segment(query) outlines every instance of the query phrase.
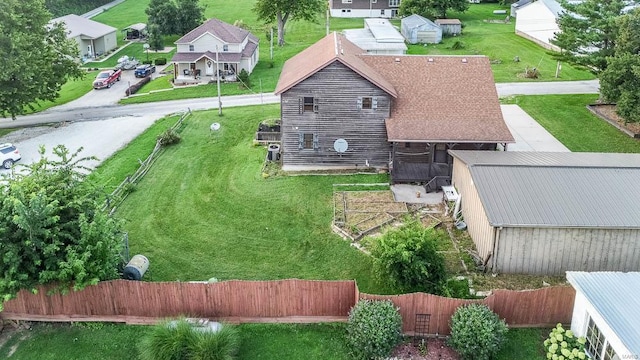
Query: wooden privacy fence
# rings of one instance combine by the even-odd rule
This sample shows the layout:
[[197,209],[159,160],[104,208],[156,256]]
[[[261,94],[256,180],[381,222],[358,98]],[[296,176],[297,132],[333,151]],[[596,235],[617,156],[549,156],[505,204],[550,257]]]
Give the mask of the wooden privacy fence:
[[496,290],[489,296],[480,300],[468,300],[448,298],[424,293],[415,293],[399,295],[372,295],[362,293],[358,296],[362,299],[383,300],[390,300],[399,308],[403,319],[403,333],[412,334],[415,328],[416,314],[430,314],[428,334],[450,334],[449,320],[457,308],[462,305],[476,302],[485,304],[500,316],[512,327],[550,327],[560,323],[571,323],[575,294],[573,287],[559,286],[533,290],[520,291],[506,290]]
[[414,332],[416,314],[430,314],[429,334],[449,334],[449,319],[459,305],[474,302],[481,302],[487,305],[511,326],[533,327],[552,326],[559,322],[570,324],[575,293],[572,287],[551,287],[537,290],[521,291],[498,290],[483,300],[467,300],[447,298],[423,293],[396,295],[374,295],[359,293],[355,281],[323,281],[301,280],[257,281],[227,281],[216,283],[192,282],[142,282],[122,280],[112,280],[65,295],[46,295],[48,288],[42,288],[35,294],[22,290],[16,298],[5,303],[4,310],[0,315],[3,319],[54,321],[103,321],[137,323],[151,323],[163,318],[181,316],[201,317],[234,322],[325,322],[346,321],[350,310],[359,299],[391,300],[399,309],[403,319],[403,332],[410,334]]

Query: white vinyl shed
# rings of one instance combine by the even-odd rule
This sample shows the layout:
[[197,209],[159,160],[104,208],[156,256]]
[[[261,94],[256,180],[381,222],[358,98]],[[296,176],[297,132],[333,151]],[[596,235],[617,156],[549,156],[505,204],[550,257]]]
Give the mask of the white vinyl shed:
[[592,359],[634,359],[640,357],[640,311],[640,272],[567,272],[566,276],[569,283],[575,288],[576,292],[571,327],[575,335],[586,339],[585,349]]
[[559,275],[567,271],[640,271],[640,189],[637,185],[640,178],[640,154],[591,153],[458,151],[449,150],[454,159],[452,182],[460,195],[462,213],[470,235],[487,270],[496,273]]
[[442,40],[442,28],[430,20],[416,14],[401,19],[401,33],[409,44],[424,43],[440,43]]
[[516,17],[515,30],[516,34],[532,41],[548,49],[557,51],[561,50],[556,46],[549,41],[555,37],[555,33],[560,31],[557,23],[557,19],[564,10],[558,1],[552,0],[538,0],[519,6],[516,11]]

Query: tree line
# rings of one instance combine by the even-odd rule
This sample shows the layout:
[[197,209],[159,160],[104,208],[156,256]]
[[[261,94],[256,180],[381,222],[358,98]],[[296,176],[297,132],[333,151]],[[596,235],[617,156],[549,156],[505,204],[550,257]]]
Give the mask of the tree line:
[[92,10],[108,3],[113,0],[45,0],[45,6],[51,13],[54,18],[59,17],[70,14],[74,14],[79,15],[86,13]]

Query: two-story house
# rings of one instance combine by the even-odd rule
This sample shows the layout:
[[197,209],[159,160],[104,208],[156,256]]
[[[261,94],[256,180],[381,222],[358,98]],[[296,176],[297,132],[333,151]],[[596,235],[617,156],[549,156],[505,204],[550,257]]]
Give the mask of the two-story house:
[[171,60],[174,64],[174,83],[178,84],[204,82],[216,80],[216,76],[220,76],[221,80],[228,81],[236,81],[238,73],[243,69],[251,73],[259,59],[259,39],[246,30],[216,19],[210,19],[176,41],[177,48],[176,53]]
[[401,0],[329,0],[330,13],[332,17],[363,17],[373,18],[375,17],[388,18],[397,17]]
[[377,55],[367,54],[340,34],[332,33],[290,59],[284,65],[275,93],[281,95],[281,144],[283,167],[284,171],[371,168],[390,169],[392,182],[433,182],[431,190],[450,182],[453,161],[446,150],[453,149],[494,150],[514,141],[504,121],[488,58],[483,56],[449,56]]

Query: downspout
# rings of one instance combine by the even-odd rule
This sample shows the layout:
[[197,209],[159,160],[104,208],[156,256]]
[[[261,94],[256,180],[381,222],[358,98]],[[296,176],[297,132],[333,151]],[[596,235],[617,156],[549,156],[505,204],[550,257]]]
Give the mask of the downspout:
[[493,243],[493,247],[492,256],[493,257],[492,262],[492,272],[494,273],[497,268],[497,264],[498,254],[497,254],[499,242],[500,235],[501,231],[504,228],[501,226],[499,227],[495,227],[495,235]]

